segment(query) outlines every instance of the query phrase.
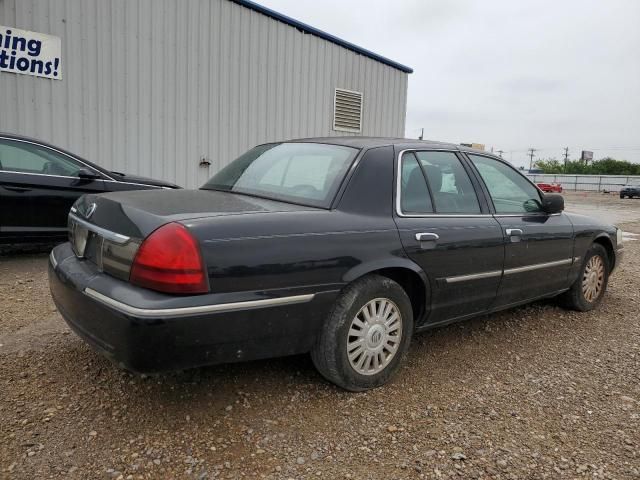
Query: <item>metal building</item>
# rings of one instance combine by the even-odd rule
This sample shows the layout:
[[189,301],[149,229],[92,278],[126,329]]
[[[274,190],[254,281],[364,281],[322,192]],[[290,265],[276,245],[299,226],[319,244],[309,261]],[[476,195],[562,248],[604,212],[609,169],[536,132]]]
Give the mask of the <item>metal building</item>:
[[341,135],[404,136],[406,107],[407,79],[411,69],[254,3],[242,0],[0,0],[0,34],[10,40],[6,27],[42,33],[61,38],[60,70],[53,79],[0,70],[0,130],[39,138],[71,150],[107,168],[172,181],[189,188],[199,187],[212,173],[250,147],[263,142],[299,137]]

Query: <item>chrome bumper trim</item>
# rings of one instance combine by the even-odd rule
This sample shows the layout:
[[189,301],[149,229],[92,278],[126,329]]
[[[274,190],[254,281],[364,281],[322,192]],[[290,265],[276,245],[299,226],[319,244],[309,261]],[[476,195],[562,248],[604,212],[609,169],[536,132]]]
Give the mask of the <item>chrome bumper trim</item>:
[[147,309],[135,307],[118,301],[89,288],[85,288],[84,294],[102,303],[123,313],[138,317],[175,317],[211,313],[221,313],[254,309],[305,303],[311,301],[315,296],[315,294],[310,294],[249,301],[189,307],[184,307],[160,309]]
[[50,252],[49,259],[55,271],[56,266],[57,268],[58,263],[55,257],[53,250]]
[[72,213],[69,213],[69,218],[80,225],[88,230],[93,232],[110,241],[114,243],[122,245],[130,241],[131,239],[130,237],[116,233],[95,225],[85,220],[80,218]]

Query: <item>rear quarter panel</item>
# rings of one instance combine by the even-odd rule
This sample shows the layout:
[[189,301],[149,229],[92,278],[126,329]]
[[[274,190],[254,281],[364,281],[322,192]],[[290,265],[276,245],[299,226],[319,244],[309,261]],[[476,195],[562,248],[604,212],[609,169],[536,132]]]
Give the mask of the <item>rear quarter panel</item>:
[[389,252],[399,240],[393,223],[379,218],[368,218],[336,211],[314,211],[310,212],[285,212],[228,216],[218,218],[214,221],[202,220],[191,221],[186,224],[199,238],[203,256],[207,266],[211,290],[215,293],[253,290],[290,289],[313,287],[319,290],[330,290],[339,289],[345,284],[348,272],[362,264],[374,262],[384,255],[380,252]]

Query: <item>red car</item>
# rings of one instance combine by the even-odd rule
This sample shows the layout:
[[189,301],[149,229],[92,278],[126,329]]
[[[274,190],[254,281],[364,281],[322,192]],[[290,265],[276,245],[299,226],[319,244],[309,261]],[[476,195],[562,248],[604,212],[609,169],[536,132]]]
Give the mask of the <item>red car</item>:
[[561,184],[557,183],[536,183],[536,184],[543,192],[548,193],[562,193],[563,189]]

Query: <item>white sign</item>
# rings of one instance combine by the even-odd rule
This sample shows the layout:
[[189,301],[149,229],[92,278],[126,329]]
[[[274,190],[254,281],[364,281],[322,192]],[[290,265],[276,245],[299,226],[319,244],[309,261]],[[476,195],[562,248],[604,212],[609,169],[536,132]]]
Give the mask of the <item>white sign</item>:
[[44,77],[54,79],[62,79],[61,58],[61,39],[58,37],[30,31],[0,25],[0,71]]

